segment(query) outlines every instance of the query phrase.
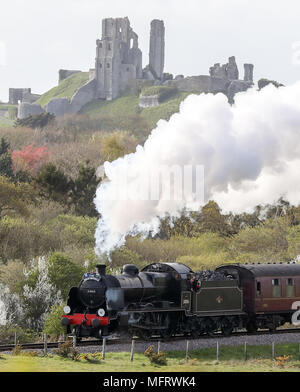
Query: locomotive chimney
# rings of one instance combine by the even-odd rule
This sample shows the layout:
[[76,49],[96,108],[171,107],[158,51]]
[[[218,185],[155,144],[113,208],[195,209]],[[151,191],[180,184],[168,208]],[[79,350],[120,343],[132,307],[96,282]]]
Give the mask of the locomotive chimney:
[[99,264],[95,267],[97,268],[97,272],[98,272],[100,276],[102,276],[106,275],[106,265],[104,264]]

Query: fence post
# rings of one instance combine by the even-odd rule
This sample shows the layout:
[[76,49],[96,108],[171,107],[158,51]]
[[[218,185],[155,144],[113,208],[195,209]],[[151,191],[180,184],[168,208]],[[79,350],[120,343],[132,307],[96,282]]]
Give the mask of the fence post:
[[134,356],[134,349],[135,341],[136,340],[132,339],[131,350],[130,360],[132,363]]
[[272,342],[272,358],[274,361],[275,357],[275,344],[276,343]]
[[15,332],[14,335],[14,344],[16,348],[17,345],[17,332]]
[[44,354],[46,357],[47,353],[47,346],[48,338],[47,334],[44,334]]
[[217,361],[219,361],[220,353],[219,341],[218,343],[217,341]]
[[160,352],[160,341],[158,341],[158,348],[157,351],[159,355]]
[[247,342],[245,342],[244,347],[244,360],[247,361]]
[[102,346],[102,355],[103,359],[105,359],[106,351],[106,339],[108,338],[104,337],[103,339]]
[[189,340],[187,340],[186,343],[186,362],[188,362],[189,358]]
[[73,335],[73,348],[77,348],[76,347],[77,340],[76,335]]

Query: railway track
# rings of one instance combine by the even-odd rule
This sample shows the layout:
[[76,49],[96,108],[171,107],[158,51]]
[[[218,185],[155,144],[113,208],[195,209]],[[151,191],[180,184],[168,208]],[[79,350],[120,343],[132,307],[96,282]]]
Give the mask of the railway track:
[[[274,335],[290,333],[299,333],[300,338],[300,328],[290,328],[288,329],[283,329],[277,330],[271,333],[267,330],[261,330],[255,333],[248,333],[245,331],[240,331],[232,333],[229,337],[245,336]],[[160,337],[154,337],[148,340],[149,344],[150,343],[161,341],[165,341],[169,342],[183,340],[194,339],[190,336],[177,335],[169,339],[163,339]],[[77,342],[76,347],[97,346],[97,344],[101,350],[102,348],[102,340],[97,339],[93,340],[85,340]],[[39,343],[29,343],[21,344],[22,350],[40,350],[44,349],[44,342]],[[113,345],[131,343],[132,339],[108,338],[106,344],[109,345]],[[216,333],[212,335],[205,335],[196,339],[209,339],[224,338],[224,335],[221,333]],[[15,344],[9,344],[1,345],[0,343],[0,352],[11,351],[15,348]],[[57,342],[47,342],[47,348],[49,349],[58,348],[59,344],[65,343],[65,341],[61,341]],[[135,338],[135,342],[143,342],[146,341],[139,338]]]

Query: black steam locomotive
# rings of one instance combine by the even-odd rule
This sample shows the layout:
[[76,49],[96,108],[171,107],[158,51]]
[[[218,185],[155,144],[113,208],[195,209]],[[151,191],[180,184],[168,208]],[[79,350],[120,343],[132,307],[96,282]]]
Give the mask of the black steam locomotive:
[[67,332],[76,334],[78,338],[91,336],[99,338],[121,331],[147,339],[153,335],[159,335],[163,338],[168,338],[176,333],[187,334],[195,337],[221,330],[224,335],[228,335],[236,328],[245,328],[251,332],[259,328],[275,329],[286,322],[290,322],[292,313],[292,304],[300,293],[300,265],[228,265],[217,268],[218,279],[211,279],[193,272],[188,266],[178,263],[155,263],[147,266],[140,272],[135,265],[124,265],[122,274],[114,276],[106,274],[104,265],[97,265],[97,273],[86,273],[78,287],[71,288],[62,319],[62,324],[67,327]]

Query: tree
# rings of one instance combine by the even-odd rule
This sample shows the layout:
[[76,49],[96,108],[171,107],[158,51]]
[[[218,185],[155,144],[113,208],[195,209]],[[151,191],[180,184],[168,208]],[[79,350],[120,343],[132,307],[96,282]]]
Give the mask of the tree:
[[12,153],[13,168],[16,173],[20,171],[24,172],[28,172],[31,174],[35,174],[40,167],[46,162],[49,156],[49,152],[47,150],[45,146],[34,147],[33,144],[24,147],[21,151],[15,150]]
[[88,160],[85,165],[80,166],[77,178],[71,182],[71,202],[75,207],[75,212],[80,215],[92,216],[98,216],[93,201],[99,181],[97,180],[95,168],[89,166]]
[[64,304],[60,305],[55,305],[51,307],[51,309],[50,313],[46,316],[44,325],[43,332],[52,337],[56,340],[65,332],[65,328],[62,326],[61,321],[61,317],[63,313]]
[[35,180],[36,183],[39,187],[43,196],[50,198],[56,201],[64,200],[65,202],[68,195],[70,189],[70,185],[68,179],[62,171],[56,168],[56,166],[51,163],[48,163],[43,166],[39,172]]
[[101,153],[105,161],[112,161],[116,160],[116,159],[134,151],[136,147],[137,143],[137,139],[132,135],[127,132],[116,132],[103,138],[103,142],[101,148]]
[[60,292],[51,282],[50,277],[48,272],[49,270],[47,261],[44,257],[40,257],[37,261],[33,260],[31,264],[31,270],[25,273],[29,278],[32,273],[37,274],[37,277],[34,285],[25,284],[22,295],[22,302],[24,310],[24,323],[26,327],[38,331],[42,330],[45,319],[50,310],[53,305],[59,305],[62,301]]
[[70,287],[77,285],[80,280],[81,280],[84,273],[84,268],[74,263],[71,258],[61,253],[54,253],[49,257],[48,264],[48,273],[51,284],[55,286],[61,293],[63,300],[67,299],[68,294]]
[[0,176],[0,220],[4,216],[11,212],[15,212],[24,215],[28,215],[28,210],[26,206],[26,201],[32,198],[32,194],[30,191],[31,188],[26,184],[15,184],[10,182],[6,177]]
[[49,113],[42,113],[38,115],[31,115],[23,119],[17,119],[14,124],[14,127],[20,127],[39,128],[43,128],[48,125],[52,122],[54,121],[55,117],[53,114]]
[[10,151],[10,144],[4,139],[6,138],[1,138],[0,145],[0,175],[10,178],[14,178],[13,170],[13,166],[12,157]]

